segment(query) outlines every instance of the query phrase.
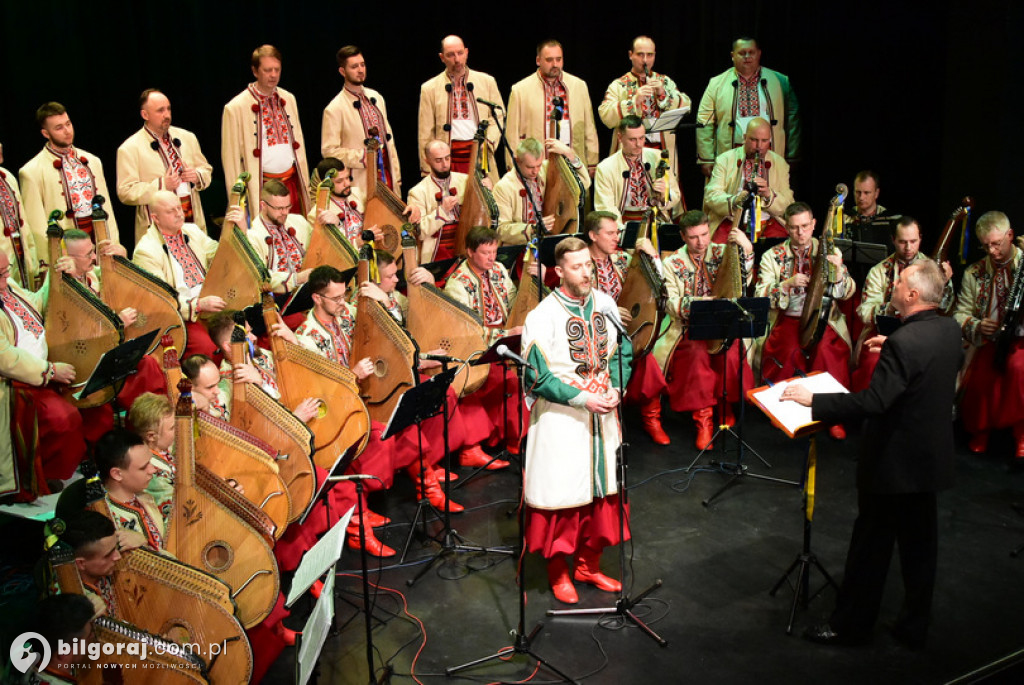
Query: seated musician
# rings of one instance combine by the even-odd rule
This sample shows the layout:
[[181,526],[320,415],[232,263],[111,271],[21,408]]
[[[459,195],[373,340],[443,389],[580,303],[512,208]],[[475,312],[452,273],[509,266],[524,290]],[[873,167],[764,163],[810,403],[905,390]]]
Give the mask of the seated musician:
[[[452,160],[451,150],[447,143],[436,139],[426,142],[423,151],[425,160],[430,169],[430,174],[422,178],[408,193],[408,204],[420,210],[419,235],[420,246],[419,263],[425,263],[455,257],[455,236],[460,217],[460,208],[464,201],[468,175],[451,170]],[[486,187],[491,188],[491,180],[486,178],[482,181]]]
[[326,209],[318,211],[314,202],[307,217],[311,224],[318,220],[321,224],[338,226],[344,236],[357,248],[362,244],[361,238],[365,206],[365,194],[363,190],[354,186],[352,180],[352,173],[341,160],[334,158],[325,158],[316,167],[310,185],[315,193],[315,186],[320,183],[330,170],[335,170],[329,201]]
[[149,207],[152,223],[134,249],[133,263],[171,285],[178,293],[179,310],[186,324],[187,344],[182,356],[194,353],[214,354],[215,348],[203,326],[198,321],[200,314],[219,311],[225,307],[225,301],[218,296],[200,296],[207,270],[216,252],[218,244],[194,224],[184,222],[184,216],[179,199],[171,191],[156,191]]
[[[851,375],[851,391],[858,392],[867,388],[880,355],[878,350],[872,350],[864,342],[877,332],[874,325],[876,315],[897,316],[891,302],[894,287],[902,271],[913,263],[929,258],[920,252],[921,234],[918,222],[912,217],[904,216],[893,229],[892,241],[896,252],[871,268],[867,275],[862,294],[862,299],[856,311],[864,326],[855,348],[855,367]],[[948,262],[943,262],[942,266],[946,282],[941,310],[948,311],[956,299],[951,279],[952,269]]]
[[[312,228],[305,218],[292,212],[291,196],[289,188],[279,180],[271,179],[263,185],[260,195],[259,212],[251,221],[247,234],[250,243],[271,274],[270,285],[274,293],[289,293],[306,282],[311,270],[301,268],[309,242]],[[245,226],[244,211],[239,207],[231,207],[224,219],[240,226]]]
[[[961,327],[965,343],[969,345],[960,410],[964,426],[971,436],[968,446],[973,453],[987,452],[990,432],[995,429],[1012,428],[1015,445],[1014,468],[1024,466],[1024,342],[1022,326],[1004,332],[1002,328],[1011,298],[1011,290],[1024,253],[1019,242],[1015,244],[1014,233],[1007,216],[1003,212],[990,211],[980,217],[974,230],[988,256],[968,267],[964,273],[954,316]],[[999,368],[995,362],[997,342],[1002,335],[1009,338],[1005,367]]]
[[110,577],[116,564],[121,558],[121,552],[127,550],[131,543],[125,531],[116,529],[112,520],[94,510],[84,510],[66,522],[66,529],[60,540],[69,545],[74,555],[74,562],[85,590],[85,595],[93,603],[97,615],[107,615],[117,618],[118,614],[115,597]]
[[880,184],[878,174],[871,170],[863,170],[856,175],[854,181],[854,191],[853,195],[854,205],[851,211],[844,213],[844,224],[846,228],[855,228],[860,224],[867,223],[887,215],[888,211],[885,207],[877,203],[880,190]]
[[[663,260],[665,281],[668,297],[666,309],[672,322],[668,330],[655,345],[653,355],[667,382],[667,393],[670,406],[676,412],[691,412],[697,429],[696,446],[698,450],[710,449],[713,432],[713,415],[721,395],[724,373],[727,381],[727,403],[717,423],[732,426],[735,422],[732,405],[742,399],[738,382],[740,358],[738,345],[731,346],[727,353],[709,354],[707,340],[690,340],[688,333],[691,302],[712,299],[712,290],[721,273],[721,268],[728,244],[711,243],[709,217],[701,210],[690,210],[679,221],[684,244],[680,249]],[[728,243],[739,246],[741,255],[739,265],[742,283],[747,284],[751,281],[754,257],[751,243],[742,230],[736,226],[729,232]],[[743,370],[744,381],[749,385],[754,376],[748,367]],[[645,411],[642,415],[646,429],[650,416]]]
[[[538,223],[535,207],[517,173],[514,169],[507,172],[494,187],[494,197],[499,210],[498,238],[503,245],[523,244],[533,239],[533,226]],[[516,149],[516,163],[530,189],[530,196],[535,200],[537,209],[542,209],[546,187],[548,163],[547,155],[560,154],[569,161],[576,175],[586,189],[590,187],[590,176],[585,171],[585,167],[571,147],[558,140],[548,139],[542,144],[534,138],[525,138]],[[548,230],[554,225],[555,215],[541,216],[541,221]]]
[[[799,345],[800,322],[814,261],[819,249],[819,241],[812,237],[816,223],[810,206],[800,201],[787,206],[784,214],[789,239],[765,252],[760,260],[755,296],[771,298],[771,309],[769,319],[770,331],[763,345],[760,367],[763,378],[770,383],[792,377],[799,372],[826,371],[847,388],[850,384],[849,365],[851,343],[845,318],[837,306],[832,307],[822,337],[806,355]],[[826,257],[839,273],[832,292],[837,300],[847,300],[855,293],[855,284],[843,264],[840,250]],[[829,428],[829,434],[836,439],[845,439],[847,433],[841,423]]]
[[[30,501],[59,487],[55,481],[70,479],[86,452],[82,416],[59,392],[59,387],[75,380],[75,368],[69,364],[47,361],[48,349],[42,313],[48,297],[48,283],[38,292],[26,291],[11,280],[10,263],[6,253],[0,252],[0,354],[0,496],[11,494],[20,501]],[[32,444],[33,433],[43,438]],[[15,452],[14,445],[26,447]]]
[[642,120],[633,114],[622,118],[615,129],[620,148],[616,152],[598,164],[594,182],[594,210],[612,212],[620,225],[633,220],[641,220],[649,207],[657,207],[668,214],[679,205],[681,197],[680,187],[674,174],[666,164],[667,176],[659,177],[657,172],[661,158],[658,150],[644,147],[646,132]]
[[[496,260],[499,237],[493,229],[478,226],[471,228],[466,237],[467,257],[446,281],[445,292],[479,314],[488,331],[487,342],[492,344],[505,335],[521,335],[522,326],[505,329],[506,321],[516,297],[517,290],[504,266]],[[487,380],[481,388],[462,398],[461,409],[466,421],[490,426],[489,443],[494,444],[503,437],[505,449],[517,454],[522,430],[518,423],[518,407],[516,398],[519,392],[515,374],[503,364],[492,364]],[[483,466],[492,470],[505,468],[510,464],[507,460],[493,459],[478,445],[460,452],[461,465],[477,468]]]
[[[60,641],[69,645],[77,640],[79,644],[89,645],[96,641],[91,621],[97,616],[94,605],[87,596],[76,594],[62,594],[47,597],[36,604],[26,629],[42,636],[51,647],[50,660],[44,669],[38,669],[38,659],[27,671],[24,682],[34,685],[71,685],[78,683],[79,667],[86,667],[92,664],[85,649],[60,651],[56,647]],[[16,650],[12,644],[12,655]]]
[[146,489],[153,498],[165,519],[170,516],[174,489],[175,463],[172,451],[175,439],[175,415],[174,408],[166,394],[143,393],[133,402],[129,411],[128,420],[135,433],[141,437],[151,454],[151,464],[157,470]]
[[704,194],[704,209],[709,215],[713,240],[723,242],[727,234],[721,236],[718,229],[749,197],[748,184],[756,184],[756,193],[761,203],[761,227],[758,237],[785,237],[787,232],[782,223],[785,210],[793,201],[793,194],[790,188],[789,165],[783,157],[770,148],[772,136],[771,124],[763,118],[758,117],[751,120],[747,127],[742,146],[722,153],[717,158]]
[[105,496],[115,527],[134,533],[130,538],[132,547],[146,546],[154,551],[163,552],[166,548],[166,530],[167,520],[154,499],[146,490],[157,469],[151,462],[151,451],[139,436],[124,429],[115,428],[104,435],[96,445],[94,459],[106,492]]

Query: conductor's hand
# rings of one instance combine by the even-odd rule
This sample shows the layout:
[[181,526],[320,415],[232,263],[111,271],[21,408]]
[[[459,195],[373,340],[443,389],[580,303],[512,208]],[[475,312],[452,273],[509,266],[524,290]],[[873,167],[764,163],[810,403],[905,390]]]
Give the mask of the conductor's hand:
[[812,402],[813,393],[805,387],[801,385],[789,385],[783,392],[780,399],[786,401],[794,401],[803,406],[810,407]]
[[883,335],[875,335],[864,342],[868,351],[872,353],[879,353],[887,337]]

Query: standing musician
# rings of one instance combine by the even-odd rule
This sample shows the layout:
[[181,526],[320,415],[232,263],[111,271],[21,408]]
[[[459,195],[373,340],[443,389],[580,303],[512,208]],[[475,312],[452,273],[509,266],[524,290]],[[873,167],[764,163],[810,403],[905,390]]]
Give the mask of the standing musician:
[[[64,106],[56,102],[48,102],[39,107],[36,113],[36,120],[47,143],[41,151],[20,169],[19,174],[26,223],[34,232],[35,245],[43,246],[47,244],[46,231],[50,212],[57,208],[65,212],[59,224],[65,230],[76,227],[92,234],[92,199],[97,195],[110,198],[101,163],[98,157],[74,146],[74,127]],[[116,222],[111,214],[107,222],[109,236],[113,242],[120,243]]]
[[[0,229],[0,248],[8,256],[13,280],[24,288],[34,289],[40,266],[36,252],[34,232],[28,227],[17,177],[0,165]],[[4,162],[2,142],[0,143],[0,164]]]
[[[870,269],[867,276],[857,314],[865,326],[855,349],[857,356],[851,382],[851,391],[858,392],[867,388],[880,353],[864,343],[875,330],[874,324],[876,315],[896,316],[892,298],[893,290],[902,272],[910,265],[929,258],[920,252],[921,234],[918,222],[912,217],[904,216],[893,229],[892,240],[896,251]],[[945,287],[941,311],[948,311],[953,303],[955,295],[951,279],[953,270],[948,262],[942,262],[945,281]]]
[[[502,245],[513,245],[526,243],[534,238],[533,226],[539,222],[535,211],[543,206],[548,166],[547,154],[562,154],[570,163],[577,177],[582,181],[584,188],[590,188],[590,176],[584,172],[583,163],[574,150],[564,143],[550,138],[545,141],[543,146],[536,138],[527,138],[520,142],[516,150],[516,163],[530,189],[528,193],[514,168],[507,172],[494,188],[494,197],[499,209],[498,237]],[[541,217],[540,221],[548,230],[554,225],[555,217],[550,215]]]
[[754,189],[761,208],[761,223],[758,229],[758,237],[783,237],[786,233],[780,222],[786,209],[793,201],[793,195],[789,183],[789,165],[780,155],[771,149],[771,127],[767,120],[759,117],[750,121],[743,137],[743,145],[720,154],[714,164],[714,169],[705,188],[704,207],[710,218],[713,238],[720,239],[718,228],[736,209],[744,204]]
[[737,38],[732,45],[731,55],[733,66],[710,80],[701,99],[697,114],[697,122],[703,126],[696,128],[697,161],[705,177],[711,178],[713,165],[720,155],[738,146],[753,118],[762,118],[770,123],[769,140],[771,149],[790,162],[798,158],[801,139],[797,98],[786,75],[761,66],[761,51],[757,41],[751,38]]
[[296,99],[292,93],[278,87],[281,74],[282,56],[279,50],[271,45],[262,45],[253,51],[251,58],[251,69],[256,80],[224,106],[222,118],[222,160],[229,199],[232,186],[243,171],[250,172],[248,198],[256,197],[258,191],[267,180],[276,179],[288,185],[294,211],[304,216],[308,205],[305,183],[309,177],[303,136]]
[[[453,170],[452,151],[445,142],[434,139],[424,145],[423,154],[431,172],[409,191],[408,204],[420,210],[419,235],[420,248],[419,263],[425,263],[455,257],[456,230],[459,224],[460,210],[464,197],[467,175]],[[490,189],[490,179],[485,178],[483,182]]]
[[[684,245],[663,260],[665,283],[668,295],[667,309],[671,322],[668,332],[656,341],[653,355],[665,378],[670,407],[676,412],[691,412],[697,431],[696,444],[697,450],[710,449],[713,432],[713,411],[721,394],[724,373],[728,382],[724,416],[719,416],[719,423],[731,426],[736,422],[730,405],[743,399],[738,383],[740,359],[739,346],[731,346],[727,353],[710,355],[706,340],[690,340],[688,330],[691,302],[712,299],[712,290],[718,277],[730,278],[730,274],[722,274],[721,268],[728,245],[737,245],[742,253],[739,262],[741,282],[746,286],[751,282],[754,258],[752,245],[742,230],[736,226],[729,232],[729,244],[711,243],[708,215],[698,210],[692,210],[683,215],[679,223]],[[655,407],[643,406],[642,414],[645,429],[654,437],[654,427],[648,425],[654,417],[654,410],[660,411],[660,397],[654,397]],[[744,381],[752,381],[753,375],[749,368],[744,369]]]
[[[510,146],[530,138],[545,139],[553,109],[562,108],[563,118],[568,124],[559,127],[560,141],[572,148],[578,158],[587,165],[588,176],[593,177],[599,158],[599,148],[589,90],[585,81],[563,71],[563,50],[559,41],[549,40],[538,45],[536,59],[537,71],[512,86],[508,107],[507,134]],[[507,159],[509,167],[513,160]]]
[[[1024,346],[1021,336],[1024,332],[1019,324],[1014,331],[1004,327],[1007,314],[1015,305],[1019,310],[1020,302],[1011,298],[1011,291],[1018,282],[1024,252],[1014,241],[1014,234],[1007,215],[998,211],[989,211],[978,219],[974,232],[988,256],[968,267],[964,274],[954,316],[961,329],[968,351],[960,410],[964,426],[971,436],[968,446],[973,453],[986,452],[990,430],[1012,427],[1015,444],[1015,464],[1024,465]],[[1007,339],[1005,365],[996,366],[997,340]]]
[[[760,367],[762,377],[770,383],[793,377],[797,372],[826,371],[847,388],[850,384],[849,363],[851,343],[845,318],[837,305],[831,308],[823,337],[807,354],[799,347],[800,322],[812,270],[812,264],[819,251],[819,241],[812,237],[816,223],[811,207],[801,201],[788,206],[784,213],[789,239],[765,252],[760,261],[755,296],[770,298],[769,332],[763,346]],[[838,270],[839,276],[832,289],[836,299],[845,300],[853,296],[856,287],[844,265],[840,251],[836,249],[825,258]],[[845,439],[847,433],[841,423],[829,428],[829,434],[836,439]]]
[[[674,81],[666,75],[653,71],[656,53],[654,40],[646,36],[639,36],[633,39],[628,55],[631,63],[630,72],[610,83],[598,108],[599,117],[609,129],[617,129],[622,119],[628,116],[635,116],[640,119],[657,118],[664,112],[691,106],[691,98],[678,89]],[[658,150],[668,150],[670,154],[670,169],[678,176],[676,137],[674,132],[665,131],[645,134],[645,146]],[[619,137],[613,136],[610,154],[615,153],[620,146]]]
[[[291,213],[292,207],[289,189],[278,180],[272,179],[264,184],[260,194],[260,211],[252,220],[247,236],[251,245],[271,274],[270,285],[274,293],[288,293],[307,282],[311,269],[301,269],[312,231],[308,221],[301,215]],[[230,207],[225,219],[239,226],[245,226],[245,214],[242,207]]]
[[[517,290],[504,266],[496,260],[498,245],[498,235],[492,228],[478,226],[471,228],[466,237],[467,257],[451,275],[445,284],[445,292],[480,315],[484,325],[488,330],[488,345],[504,336],[522,334],[522,327],[505,329],[506,321],[516,297]],[[461,409],[467,421],[490,426],[490,440],[492,444],[504,435],[506,449],[517,454],[521,430],[518,424],[518,408],[514,398],[518,395],[516,375],[503,364],[492,364],[487,380],[482,387],[462,399]],[[464,466],[475,467],[486,466],[493,470],[507,467],[510,462],[498,459],[493,460],[477,445],[460,452],[460,463]]]
[[[39,292],[26,290],[10,280],[11,270],[7,254],[0,252],[0,383],[0,496],[14,494],[18,501],[31,501],[39,494],[50,494],[47,481],[69,479],[86,453],[82,416],[53,386],[68,384],[75,380],[75,369],[71,364],[47,362],[48,350],[42,314],[48,297],[48,280]],[[37,428],[40,438],[37,444],[32,444],[32,435]]]
[[666,165],[663,173],[658,173],[661,156],[657,150],[645,147],[646,136],[643,123],[638,116],[628,115],[619,120],[616,135],[620,149],[598,165],[595,177],[594,205],[596,210],[614,213],[620,224],[633,220],[641,220],[648,207],[655,207],[667,213],[680,203],[681,193],[676,177]]
[[179,197],[187,221],[206,231],[206,222],[198,192],[209,187],[212,177],[212,167],[207,161],[194,134],[184,129],[171,126],[171,105],[169,99],[158,89],[146,89],[140,97],[140,113],[145,123],[141,129],[124,141],[118,149],[117,162],[117,191],[119,200],[125,204],[138,207],[135,214],[135,242],[139,240],[150,223],[147,207],[155,190],[170,190]]
[[225,307],[225,301],[218,296],[200,296],[206,273],[218,247],[217,241],[208,237],[196,224],[186,223],[179,199],[173,192],[164,190],[155,192],[149,208],[152,223],[134,249],[133,263],[171,285],[178,293],[179,310],[185,322],[188,340],[183,357],[193,353],[214,354],[215,348],[205,329],[198,321],[200,314],[219,311]]
[[322,119],[321,153],[324,158],[333,157],[341,160],[353,173],[353,183],[360,188],[368,188],[371,181],[366,178],[365,141],[374,127],[377,131],[377,139],[379,143],[377,166],[380,181],[400,195],[401,177],[399,161],[383,97],[377,91],[364,87],[366,75],[366,63],[359,47],[348,44],[337,51],[338,72],[344,77],[344,86],[325,108]]
[[[421,151],[426,153],[427,145],[435,139],[450,145],[452,157],[452,170],[467,175],[475,162],[470,157],[473,141],[481,121],[491,121],[495,114],[481,99],[504,108],[504,101],[493,76],[467,68],[468,50],[459,36],[449,35],[442,40],[439,56],[445,67],[444,71],[421,85],[418,120],[418,144]],[[486,133],[488,173],[493,182],[497,182],[498,174],[494,159],[501,140],[498,126],[489,126]],[[428,175],[432,168],[426,154],[419,160],[421,175]]]
[[[534,438],[528,441],[524,477],[524,492],[527,548],[547,558],[548,576],[555,599],[569,604],[579,601],[573,578],[607,592],[619,592],[622,584],[600,572],[600,555],[606,546],[620,544],[616,452],[622,438],[616,409],[628,378],[631,349],[628,339],[622,341],[603,313],[616,308],[610,297],[591,288],[590,255],[583,241],[572,236],[560,242],[555,251],[557,272],[563,283],[527,316],[523,337],[524,356],[532,366],[525,369],[524,390],[532,407],[530,423]],[[570,578],[566,554],[575,556],[575,571]]]

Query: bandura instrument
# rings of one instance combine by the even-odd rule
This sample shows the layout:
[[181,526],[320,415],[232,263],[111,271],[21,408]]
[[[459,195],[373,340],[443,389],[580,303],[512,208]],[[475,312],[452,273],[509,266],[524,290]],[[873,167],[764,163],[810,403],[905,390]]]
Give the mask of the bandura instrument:
[[836,186],[836,194],[831,200],[824,224],[818,252],[814,259],[809,283],[806,289],[806,296],[800,320],[800,345],[802,349],[807,350],[815,346],[823,337],[834,305],[833,288],[836,282],[837,270],[826,258],[834,251],[833,234],[833,226],[836,221],[837,212],[844,202],[848,192],[847,186],[841,183]]
[[455,237],[455,254],[461,257],[466,255],[465,239],[470,229],[475,226],[487,226],[496,230],[499,222],[499,210],[491,190],[482,183],[488,177],[483,168],[487,155],[487,147],[484,141],[488,122],[482,120],[475,135],[470,159],[474,160],[473,171],[467,177],[463,201],[460,209],[459,220]]
[[118,314],[102,302],[88,286],[82,284],[69,274],[57,272],[55,266],[62,253],[63,231],[57,222],[64,215],[56,209],[49,217],[47,230],[50,264],[49,300],[46,308],[45,327],[49,361],[71,364],[75,369],[77,381],[65,390],[65,397],[79,408],[96,407],[114,400],[116,387],[110,386],[77,400],[70,392],[82,389],[104,354],[122,343],[124,339],[123,324]]
[[[359,294],[355,326],[352,333],[350,363],[354,364],[365,358],[370,358],[374,371],[367,377],[359,381],[360,393],[372,420],[386,424],[401,396],[418,382],[417,369],[418,349],[416,343],[380,302]],[[371,265],[376,273],[373,241],[362,244],[356,280],[360,284],[378,279],[371,275]]]
[[276,603],[280,590],[279,574],[272,548],[274,524],[266,514],[249,502],[223,480],[196,464],[194,412],[190,383],[184,379],[179,381],[176,419],[174,503],[167,530],[167,550],[180,560],[216,576],[229,586],[237,606],[237,617],[247,629],[267,618]]
[[[311,397],[320,400],[319,414],[307,424],[314,435],[315,463],[325,469],[332,469],[337,459],[350,449],[355,448],[357,455],[365,448],[370,433],[370,417],[361,397],[355,373],[315,352],[271,334],[269,338],[277,372],[278,386],[285,404],[295,406],[305,399]],[[272,295],[265,292],[263,302],[264,317],[268,330],[280,320]]]
[[405,221],[404,213],[406,205],[395,192],[380,180],[378,169],[378,152],[380,148],[377,127],[371,127],[368,132],[370,137],[365,140],[366,197],[363,224],[364,230],[376,227],[381,233],[380,243],[379,247],[398,259],[401,254],[401,228]]
[[[170,285],[137,266],[129,260],[117,255],[103,255],[97,248],[102,285],[101,298],[115,313],[130,307],[137,310],[136,322],[125,329],[125,339],[130,340],[156,329],[169,332],[175,347],[184,349],[186,338],[184,323],[180,313],[176,290]],[[97,243],[110,239],[107,224],[108,215],[103,207],[106,201],[102,196],[96,195],[93,201],[93,230]]]
[[[208,668],[210,681],[218,683],[248,683],[252,675],[252,649],[244,630],[235,616],[229,588],[220,580],[170,557],[140,548],[123,552],[110,577],[114,611],[111,617],[175,643],[194,645]],[[65,525],[59,518],[49,523],[48,557],[61,593],[83,594],[84,588],[70,547],[58,539]],[[105,499],[98,502],[105,509]]]
[[[634,348],[634,354],[638,356],[651,350],[661,331],[667,297],[666,287],[653,259],[641,250],[635,248],[623,282],[623,286],[617,305],[629,312],[631,319],[625,327]],[[649,208],[639,229],[638,240],[653,235],[656,231],[656,214],[654,208]]]
[[[414,238],[407,233],[403,237],[404,269],[408,285],[407,292],[409,310],[406,322],[407,329],[421,350],[432,350],[443,349],[445,354],[459,359],[468,360],[488,349],[486,331],[479,314],[451,297],[431,283],[416,285],[408,282],[411,273],[417,266],[417,247]],[[452,385],[461,396],[471,393],[483,385],[489,373],[489,366],[484,364],[475,366],[464,364],[457,373]]]
[[333,187],[333,180],[338,170],[332,169],[327,172],[326,178],[316,186],[315,199],[316,215],[310,240],[301,269],[315,268],[322,265],[330,265],[342,271],[354,267],[358,260],[357,252],[338,226],[322,223],[319,218],[320,213],[328,207]]
[[112,645],[110,654],[104,647],[100,657],[87,668],[77,674],[76,682],[85,685],[116,683],[127,685],[158,685],[207,684],[208,667],[201,657],[182,645],[161,638],[123,622],[106,616],[101,616],[93,619],[92,626],[95,640],[102,645]]
[[[726,243],[722,261],[717,270],[711,294],[714,299],[734,299],[744,296],[744,285],[742,271],[742,259],[740,255],[740,246],[734,243]],[[709,354],[716,354],[722,351],[724,340],[707,340],[707,345]],[[739,217],[743,210],[740,206],[733,214],[733,225],[738,225]]]
[[[564,233],[578,233],[581,223],[581,218],[586,202],[586,189],[567,159],[559,153],[552,152],[547,155],[547,164],[542,212],[543,216],[554,216],[554,222],[548,233],[554,235]],[[549,125],[549,136],[558,141],[564,108],[559,104],[553,108]]]
[[[515,299],[511,306],[504,326],[505,330],[524,325],[527,316],[540,302],[547,293],[538,269],[538,275],[530,275],[530,264],[539,261],[537,250],[538,241],[535,237],[527,247],[527,254],[523,261],[522,271]],[[537,224],[538,228],[543,224]]]
[[[261,300],[262,284],[269,280],[270,275],[264,263],[246,237],[245,229],[225,219],[217,251],[204,279],[200,297],[219,296],[226,302],[225,308],[241,310]],[[240,206],[247,212],[247,192],[248,172],[242,172],[231,189],[230,206]]]
[[[297,520],[312,500],[316,487],[312,456],[314,449],[312,432],[299,418],[269,395],[258,385],[237,380],[233,382],[231,406],[231,421],[233,425],[273,446],[277,453],[276,462],[291,498],[292,512],[289,523]],[[244,328],[236,327],[231,337],[232,359],[241,360],[247,359],[247,344]]]
[[[941,267],[942,263],[949,260],[949,252],[953,236],[959,231],[961,246],[968,241],[969,227],[973,205],[973,199],[969,196],[965,196],[958,207],[953,211],[944,227],[939,240],[933,253],[933,258]],[[944,311],[944,315],[951,315],[956,306],[956,298],[953,297]],[[964,264],[964,251],[961,247],[958,251],[960,256],[960,263]]]

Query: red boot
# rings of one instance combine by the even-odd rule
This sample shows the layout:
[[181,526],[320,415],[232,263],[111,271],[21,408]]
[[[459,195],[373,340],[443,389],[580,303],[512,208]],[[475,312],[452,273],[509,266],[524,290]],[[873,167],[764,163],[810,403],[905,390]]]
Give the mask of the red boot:
[[388,557],[395,556],[395,550],[385,545],[376,538],[371,527],[365,526],[365,534],[361,535],[358,515],[354,515],[346,529],[347,545],[354,550],[359,550],[365,548],[370,555],[380,557]]
[[661,422],[661,400],[659,396],[645,402],[641,407],[641,414],[642,426],[655,444],[662,445],[670,445],[670,439],[663,429]]
[[600,551],[595,551],[587,547],[582,547],[576,559],[576,567],[574,575],[575,580],[593,585],[603,591],[617,593],[621,591],[622,587],[620,582],[607,576],[600,572]]
[[734,427],[736,423],[736,418],[732,408],[731,403],[726,402],[725,406],[724,415],[724,425],[730,428]]
[[1024,422],[1016,422],[1013,427],[1013,431],[1016,447],[1015,457],[1018,459],[1024,458]]
[[712,420],[713,416],[713,407],[706,407],[706,408],[694,411],[692,415],[695,422],[697,431],[696,442],[696,446],[698,450],[713,449],[712,439],[714,433]]
[[972,453],[981,454],[987,452],[989,435],[988,431],[982,431],[973,435],[968,442],[968,448]]
[[[432,467],[426,466],[422,490],[430,504],[440,511],[444,510],[446,499],[444,489],[439,482],[439,472]],[[407,472],[417,489],[417,498],[420,493],[419,469],[414,465],[407,468]],[[464,511],[464,506],[448,499],[449,512],[458,513]]]
[[470,448],[466,448],[462,450],[459,457],[461,466],[476,468],[484,467],[488,470],[496,470],[506,468],[511,464],[507,461],[499,459],[493,459],[477,445]]
[[568,565],[564,555],[560,554],[548,560],[548,574],[549,582],[555,598],[561,602],[568,604],[574,604],[578,602],[578,595],[570,576]]

